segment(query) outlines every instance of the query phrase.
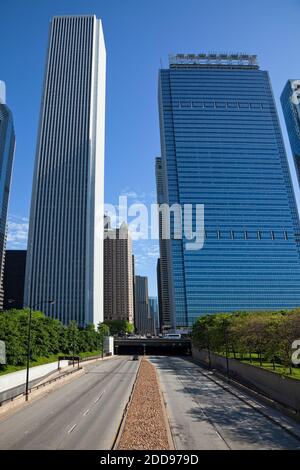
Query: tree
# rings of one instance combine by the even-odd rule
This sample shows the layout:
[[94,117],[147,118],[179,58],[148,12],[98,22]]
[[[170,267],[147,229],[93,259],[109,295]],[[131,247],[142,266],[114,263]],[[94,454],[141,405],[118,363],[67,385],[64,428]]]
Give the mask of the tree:
[[120,333],[126,334],[127,333],[132,333],[134,330],[134,325],[124,320],[107,320],[103,323],[108,326],[111,334],[116,335]]

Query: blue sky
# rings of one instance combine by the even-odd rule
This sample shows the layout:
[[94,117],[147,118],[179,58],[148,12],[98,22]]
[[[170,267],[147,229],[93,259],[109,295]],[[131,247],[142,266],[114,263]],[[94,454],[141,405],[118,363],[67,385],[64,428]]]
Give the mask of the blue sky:
[[[117,203],[119,194],[130,193],[132,202],[139,200],[150,203],[155,201],[154,159],[160,152],[157,100],[157,76],[161,61],[164,67],[168,65],[168,53],[228,52],[244,52],[257,54],[262,68],[269,70],[290,160],[290,151],[278,98],[287,78],[300,78],[299,53],[299,34],[300,0],[92,0],[0,0],[0,78],[7,84],[7,102],[14,114],[17,142],[9,212],[9,248],[26,248],[26,243],[36,139],[46,52],[49,21],[53,15],[94,13],[103,20],[107,54],[106,158],[105,195],[106,202]],[[156,260],[158,251],[157,242],[142,240],[134,243],[138,274],[149,276],[149,288],[152,295],[156,295]]]

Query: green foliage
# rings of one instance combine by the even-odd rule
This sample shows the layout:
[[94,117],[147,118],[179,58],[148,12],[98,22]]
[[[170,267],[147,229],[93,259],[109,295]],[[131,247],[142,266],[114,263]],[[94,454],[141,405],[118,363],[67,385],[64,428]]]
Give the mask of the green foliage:
[[228,314],[222,314],[208,315],[198,318],[193,327],[192,339],[195,346],[199,349],[209,349],[216,352],[223,353],[227,350],[228,354],[233,355],[234,358],[236,353],[242,354],[253,355],[257,357],[261,363],[263,358],[272,363],[278,362],[286,367],[291,367],[291,356],[292,352],[291,347],[294,340],[300,338],[300,307],[292,310],[284,310],[273,312],[268,311],[256,312],[239,312]]
[[107,325],[112,335],[116,335],[120,333],[126,334],[127,333],[133,333],[134,331],[134,325],[124,320],[111,320],[109,321],[105,321],[104,324]]
[[[102,332],[96,331],[93,325],[88,325],[84,328],[78,328],[76,322],[72,322],[66,327],[58,320],[47,317],[42,312],[32,312],[31,335],[31,360],[37,362],[42,358],[47,358],[62,353],[68,355],[83,353],[87,353],[97,351],[101,352],[102,338]],[[5,340],[8,365],[15,366],[21,366],[26,363],[29,314],[29,309],[19,310],[14,309],[0,313],[0,340]]]

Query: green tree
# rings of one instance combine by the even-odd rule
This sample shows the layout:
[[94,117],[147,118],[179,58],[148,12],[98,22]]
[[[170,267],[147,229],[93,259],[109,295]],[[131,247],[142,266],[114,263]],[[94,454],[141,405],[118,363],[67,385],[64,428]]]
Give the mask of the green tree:
[[105,321],[104,324],[108,326],[110,331],[112,335],[116,335],[120,333],[126,334],[127,333],[132,333],[134,330],[134,325],[124,320],[108,320],[110,321]]

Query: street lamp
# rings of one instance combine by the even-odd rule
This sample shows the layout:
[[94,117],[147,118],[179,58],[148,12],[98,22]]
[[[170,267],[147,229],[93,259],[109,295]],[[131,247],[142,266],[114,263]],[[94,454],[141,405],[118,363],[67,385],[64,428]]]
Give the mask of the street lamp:
[[53,305],[55,302],[52,300],[48,301],[45,301],[39,302],[32,306],[31,304],[29,307],[30,310],[29,315],[28,331],[27,346],[27,356],[26,377],[25,397],[25,401],[28,401],[29,391],[29,374],[30,354],[31,331],[32,315],[32,311],[39,306],[43,305],[44,304],[48,304]]

